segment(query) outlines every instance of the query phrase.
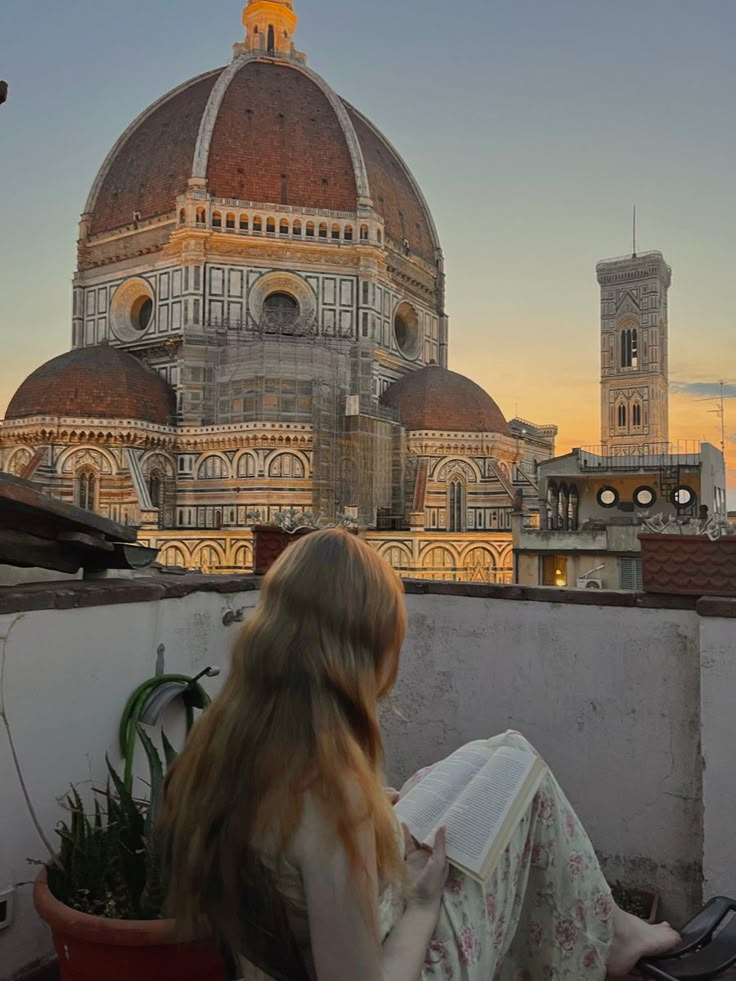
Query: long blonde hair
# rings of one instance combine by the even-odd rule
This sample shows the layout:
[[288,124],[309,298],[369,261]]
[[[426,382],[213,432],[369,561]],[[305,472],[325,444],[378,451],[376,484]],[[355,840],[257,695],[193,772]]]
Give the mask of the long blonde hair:
[[261,841],[274,839],[282,854],[301,819],[304,794],[311,793],[358,871],[357,827],[368,818],[375,827],[378,874],[400,880],[401,862],[392,812],[382,787],[383,754],[376,703],[391,690],[396,678],[406,618],[401,583],[392,569],[357,536],[332,529],[307,535],[286,550],[266,577],[258,604],[236,642],[229,674],[221,692],[197,723],[169,776],[160,824],[172,913],[184,935],[194,936],[205,930],[235,951],[243,938],[242,906]]

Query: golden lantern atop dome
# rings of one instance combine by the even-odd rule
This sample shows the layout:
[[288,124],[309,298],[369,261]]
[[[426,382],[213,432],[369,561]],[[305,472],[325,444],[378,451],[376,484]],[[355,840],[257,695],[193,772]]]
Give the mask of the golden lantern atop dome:
[[243,11],[242,21],[246,29],[245,41],[235,45],[235,55],[251,54],[280,59],[296,60],[302,62],[306,61],[306,56],[295,49],[293,39],[298,23],[298,18],[293,8],[293,0],[249,0]]

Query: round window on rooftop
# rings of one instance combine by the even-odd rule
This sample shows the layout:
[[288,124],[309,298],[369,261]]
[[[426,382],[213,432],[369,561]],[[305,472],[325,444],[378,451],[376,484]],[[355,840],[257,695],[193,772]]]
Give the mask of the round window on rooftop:
[[692,488],[682,485],[676,488],[672,493],[671,500],[674,505],[681,508],[691,507],[695,503],[696,495]]
[[598,491],[597,500],[600,506],[608,509],[613,508],[619,503],[619,495],[617,489],[610,487],[603,487]]
[[647,486],[643,486],[636,489],[633,496],[633,499],[636,506],[643,509],[647,509],[651,507],[656,503],[657,498],[656,491],[651,487]]

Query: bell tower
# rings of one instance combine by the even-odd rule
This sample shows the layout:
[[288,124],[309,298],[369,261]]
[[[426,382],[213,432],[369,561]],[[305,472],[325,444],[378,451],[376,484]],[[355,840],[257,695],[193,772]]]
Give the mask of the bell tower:
[[601,443],[612,455],[645,452],[661,452],[658,446],[669,441],[668,318],[668,293],[673,273],[660,252],[651,252],[639,255],[635,251],[631,256],[599,262],[596,275],[601,291]]
[[294,48],[293,37],[298,24],[298,18],[293,8],[292,0],[249,0],[243,11],[243,23],[246,29],[245,41],[235,45],[235,55],[245,53],[260,54],[269,57],[293,59],[302,62],[306,60],[305,56]]

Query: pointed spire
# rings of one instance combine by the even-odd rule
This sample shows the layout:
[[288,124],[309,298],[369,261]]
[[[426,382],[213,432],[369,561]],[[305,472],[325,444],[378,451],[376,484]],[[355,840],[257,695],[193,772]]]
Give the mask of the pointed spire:
[[235,55],[246,53],[279,59],[297,60],[304,63],[307,57],[295,49],[293,38],[299,20],[293,8],[293,0],[248,0],[243,12],[242,22],[246,29],[246,36],[244,42],[235,45]]

